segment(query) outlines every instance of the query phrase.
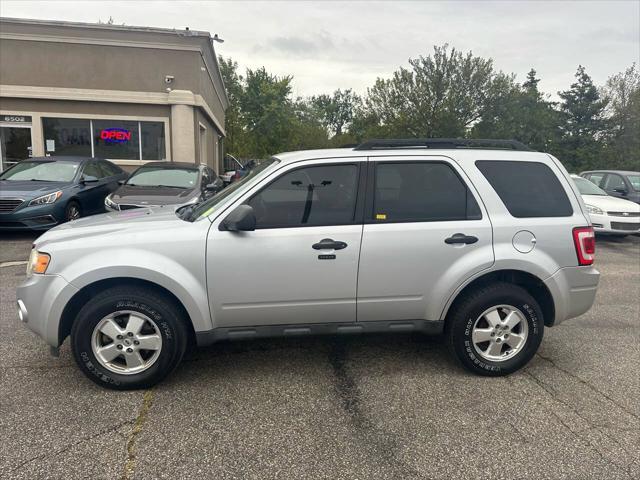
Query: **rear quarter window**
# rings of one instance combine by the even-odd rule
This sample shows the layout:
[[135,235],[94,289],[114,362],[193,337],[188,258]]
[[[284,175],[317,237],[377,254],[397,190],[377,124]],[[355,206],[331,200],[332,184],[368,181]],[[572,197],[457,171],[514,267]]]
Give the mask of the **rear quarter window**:
[[477,167],[494,189],[512,216],[519,218],[548,217],[563,217],[573,215],[573,210],[564,189],[554,172],[546,165],[540,162],[500,161],[484,161],[476,161]]

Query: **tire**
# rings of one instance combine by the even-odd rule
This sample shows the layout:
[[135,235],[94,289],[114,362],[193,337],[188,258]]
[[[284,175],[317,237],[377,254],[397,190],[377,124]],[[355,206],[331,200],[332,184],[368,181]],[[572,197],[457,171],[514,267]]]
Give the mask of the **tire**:
[[[503,376],[514,372],[526,365],[535,354],[543,338],[544,320],[541,308],[533,297],[525,290],[517,285],[506,283],[496,283],[473,291],[456,304],[448,315],[445,330],[445,336],[450,350],[467,370],[479,375],[490,376]],[[510,313],[514,313],[509,323],[519,321],[511,330],[504,322]],[[493,312],[497,312],[500,318],[498,323]],[[480,342],[486,338],[488,341]]]
[[[85,375],[94,382],[104,387],[117,390],[124,390],[148,388],[160,382],[176,368],[185,353],[188,338],[187,319],[178,307],[153,290],[135,286],[118,286],[106,290],[95,296],[78,313],[71,330],[71,346],[76,362]],[[119,355],[111,361],[105,361],[111,354],[101,354],[102,350]],[[142,325],[135,334],[137,323]],[[114,323],[121,330],[113,330]],[[117,340],[114,333],[122,333]],[[133,366],[137,362],[142,364],[137,367]],[[116,312],[127,312],[114,316]],[[117,353],[113,346],[119,348]]]
[[79,203],[76,201],[72,200],[68,202],[65,208],[65,221],[72,221],[82,217],[82,210]]

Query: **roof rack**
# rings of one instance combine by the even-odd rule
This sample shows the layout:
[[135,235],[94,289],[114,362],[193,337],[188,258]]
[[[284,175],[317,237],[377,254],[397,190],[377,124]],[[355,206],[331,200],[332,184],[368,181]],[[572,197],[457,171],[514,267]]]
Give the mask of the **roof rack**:
[[367,140],[353,149],[358,151],[367,150],[409,148],[450,149],[495,149],[521,151],[534,151],[526,145],[518,141],[514,140],[480,139],[456,139],[434,138],[419,138],[415,139],[377,139]]

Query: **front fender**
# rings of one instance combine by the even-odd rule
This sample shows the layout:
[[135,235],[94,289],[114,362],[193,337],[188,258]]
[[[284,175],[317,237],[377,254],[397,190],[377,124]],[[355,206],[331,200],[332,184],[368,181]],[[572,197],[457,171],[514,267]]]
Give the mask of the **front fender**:
[[72,285],[79,290],[96,282],[116,278],[129,278],[147,281],[158,285],[170,291],[182,304],[190,317],[195,331],[208,330],[212,328],[207,297],[204,264],[198,268],[194,268],[195,262],[185,265],[173,258],[155,252],[136,249],[127,249],[119,248],[113,251],[111,257],[108,252],[98,252],[83,256],[77,261],[71,263],[59,274]]

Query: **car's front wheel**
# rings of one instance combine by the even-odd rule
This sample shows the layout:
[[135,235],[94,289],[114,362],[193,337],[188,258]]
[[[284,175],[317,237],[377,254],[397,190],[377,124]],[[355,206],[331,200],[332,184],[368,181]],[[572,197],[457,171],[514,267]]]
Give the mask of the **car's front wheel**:
[[535,354],[542,340],[544,325],[543,315],[540,307],[534,298],[525,290],[517,285],[505,283],[497,283],[473,291],[456,304],[448,315],[445,333],[450,349],[467,369],[480,375],[495,376],[506,375],[519,369],[528,363]]
[[82,211],[79,203],[73,200],[66,205],[65,210],[65,221],[70,221],[78,219],[82,217]]
[[147,388],[163,380],[179,363],[186,349],[188,333],[184,316],[176,305],[149,289],[135,286],[127,287],[112,287],[91,299],[78,313],[71,331],[71,344],[75,359],[82,371],[93,381],[105,387],[121,390]]

